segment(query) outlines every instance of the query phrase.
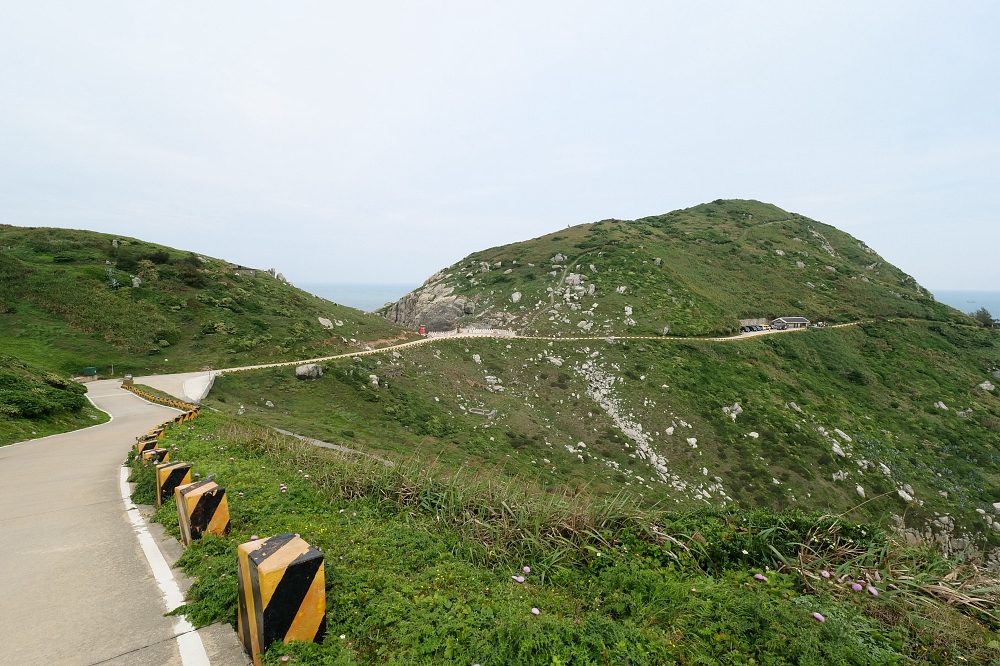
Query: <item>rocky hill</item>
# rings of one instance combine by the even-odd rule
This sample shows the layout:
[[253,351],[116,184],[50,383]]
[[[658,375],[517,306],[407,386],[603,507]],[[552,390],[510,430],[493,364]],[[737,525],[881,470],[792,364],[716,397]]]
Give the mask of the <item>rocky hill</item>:
[[450,330],[458,326],[509,327],[526,334],[555,335],[723,335],[737,332],[740,319],[804,316],[813,321],[840,322],[891,316],[966,321],[965,317],[936,301],[915,280],[887,262],[863,242],[826,224],[755,201],[718,201],[639,220],[608,220],[572,227],[540,238],[477,252],[431,276],[421,287],[379,312],[391,322],[415,330],[423,324],[428,331]]
[[0,351],[69,374],[78,374],[84,366],[97,366],[101,374],[132,372],[172,372],[340,353],[379,339],[405,338],[405,333],[387,321],[330,302],[292,287],[278,272],[244,267],[227,261],[129,238],[87,231],[0,226]]

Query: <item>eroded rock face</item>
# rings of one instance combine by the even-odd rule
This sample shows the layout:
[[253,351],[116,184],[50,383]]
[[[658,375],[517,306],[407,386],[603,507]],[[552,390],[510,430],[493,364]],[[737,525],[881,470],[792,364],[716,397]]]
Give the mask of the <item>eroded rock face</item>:
[[405,295],[386,311],[385,317],[396,324],[412,330],[418,330],[422,324],[428,332],[455,330],[460,317],[475,312],[475,305],[464,297],[453,295],[454,288],[440,281],[446,277],[439,272],[429,278],[422,287]]

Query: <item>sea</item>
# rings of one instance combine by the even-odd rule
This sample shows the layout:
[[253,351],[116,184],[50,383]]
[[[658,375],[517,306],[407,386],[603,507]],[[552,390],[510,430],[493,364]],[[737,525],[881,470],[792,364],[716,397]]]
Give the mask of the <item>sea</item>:
[[972,313],[984,307],[995,319],[1000,318],[1000,291],[947,290],[931,291],[937,301],[944,303],[965,313]]
[[374,284],[352,283],[307,283],[303,284],[295,283],[299,288],[333,302],[369,312],[381,307],[388,302],[395,302],[405,294],[419,286],[419,284]]

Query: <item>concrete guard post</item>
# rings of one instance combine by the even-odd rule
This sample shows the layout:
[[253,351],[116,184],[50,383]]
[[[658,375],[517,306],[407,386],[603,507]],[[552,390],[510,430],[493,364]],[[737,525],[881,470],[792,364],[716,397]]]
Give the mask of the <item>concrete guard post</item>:
[[156,506],[161,507],[165,501],[174,496],[175,489],[179,486],[191,484],[191,466],[186,463],[178,461],[170,463],[158,464],[155,469],[156,493]]
[[150,440],[140,440],[136,445],[137,454],[141,456],[145,452],[157,448],[158,442],[154,439]]
[[248,654],[252,656],[255,666],[262,666],[261,655],[275,641],[307,641],[322,642],[326,629],[326,604],[324,558],[322,553],[295,534],[285,533],[238,545],[238,635]]
[[212,481],[206,480],[176,487],[174,493],[178,511],[178,518],[181,534],[181,540],[185,547],[207,532],[221,537],[227,535],[230,529],[230,516],[225,489]]
[[142,460],[146,463],[152,461],[160,463],[169,462],[169,450],[164,448],[153,448],[145,451],[141,454]]

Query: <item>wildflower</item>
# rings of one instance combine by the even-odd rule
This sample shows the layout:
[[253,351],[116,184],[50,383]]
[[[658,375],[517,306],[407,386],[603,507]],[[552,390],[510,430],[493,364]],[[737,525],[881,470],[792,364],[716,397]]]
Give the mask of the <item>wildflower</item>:
[[863,588],[861,584],[855,582],[852,586],[852,590],[856,592],[860,592]]
[[251,541],[259,540],[257,539],[259,538],[257,535],[253,535],[250,537]]
[[286,656],[282,656],[280,660],[282,662],[288,662],[289,660],[289,656],[285,655]]
[[821,614],[817,612],[813,612],[812,615],[818,622],[822,623],[826,621],[825,617]]
[[238,497],[243,497],[243,493],[242,492],[238,492]]
[[696,594],[696,588],[691,588],[690,593],[695,594]]
[[343,509],[342,509],[338,511],[340,512],[338,513],[342,514],[346,511]]
[[869,585],[866,590],[873,596],[878,596],[879,593],[878,593],[877,589],[873,586]]
[[744,549],[741,551],[743,555],[747,555],[749,554],[747,550],[745,549]]
[[308,476],[310,475],[306,474],[305,473],[304,478],[308,479],[310,477]]
[[346,635],[345,634],[341,634],[339,638],[342,640],[346,639]]
[[511,579],[519,583],[523,583],[525,579],[523,576],[511,576]]
[[759,573],[755,574],[754,573],[754,578],[759,581],[766,582],[768,581],[768,578]]
[[531,611],[531,613],[537,616],[540,615],[540,610],[537,608],[532,608]]
[[196,473],[194,474],[195,478],[200,478],[200,473]]
[[300,534],[299,533],[295,533],[295,537],[300,537]]
[[230,457],[230,461],[234,461],[235,459],[234,457]]
[[526,566],[523,567],[523,572],[526,573],[530,573],[530,567]]
[[831,577],[831,575],[828,571],[824,570],[823,570],[819,573],[822,577],[827,579]]

